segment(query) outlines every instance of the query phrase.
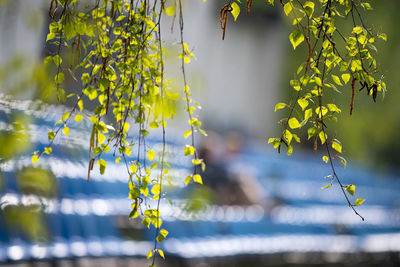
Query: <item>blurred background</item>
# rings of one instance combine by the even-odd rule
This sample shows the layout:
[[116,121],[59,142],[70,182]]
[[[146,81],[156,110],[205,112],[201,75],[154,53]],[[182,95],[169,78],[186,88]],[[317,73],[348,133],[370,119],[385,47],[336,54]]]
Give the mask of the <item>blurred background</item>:
[[[378,44],[378,63],[389,89],[385,98],[374,103],[369,96],[357,93],[353,115],[349,116],[350,86],[332,95],[341,104],[342,111],[333,133],[342,142],[349,167],[337,167],[344,184],[356,184],[356,197],[367,199],[358,211],[366,218],[364,222],[351,211],[337,185],[321,191],[331,180],[324,177],[330,174],[330,169],[305,141],[290,158],[266,145],[267,138],[279,135],[280,127],[276,121],[285,116],[284,112],[273,112],[276,102],[288,102],[292,93],[288,82],[303,59],[301,51],[294,52],[288,40],[290,24],[281,14],[280,6],[270,7],[263,1],[254,1],[250,16],[243,9],[236,23],[229,16],[225,41],[221,41],[218,13],[224,1],[185,0],[185,39],[197,57],[187,67],[189,83],[195,97],[202,105],[201,117],[209,136],[197,141],[199,152],[207,163],[203,186],[184,186],[184,178],[189,172],[189,164],[182,154],[187,120],[183,105],[177,107],[178,112],[167,133],[167,159],[172,165],[166,187],[173,204],[162,200],[163,227],[171,233],[161,245],[168,259],[157,261],[162,266],[400,266],[400,182],[399,178],[400,144],[399,92],[400,44],[399,20],[400,2],[396,0],[375,1],[373,11],[365,14],[366,20],[374,29],[388,33],[388,42]],[[47,146],[47,132],[69,107],[57,105],[51,72],[42,62],[52,48],[44,43],[48,30],[48,1],[0,0],[0,266],[147,266],[146,255],[153,243],[155,231],[146,229],[139,220],[128,220],[130,208],[126,171],[109,156],[106,174],[93,173],[90,183],[86,182],[89,135],[88,125],[71,125],[71,135],[58,137],[51,157],[44,157],[33,167],[31,161],[32,152]],[[178,89],[183,87],[175,45],[167,46],[167,74]],[[149,135],[148,143],[160,152],[160,134]],[[169,32],[172,25],[179,26],[170,17],[163,22],[165,32]],[[172,44],[178,40],[176,31],[165,37]]]

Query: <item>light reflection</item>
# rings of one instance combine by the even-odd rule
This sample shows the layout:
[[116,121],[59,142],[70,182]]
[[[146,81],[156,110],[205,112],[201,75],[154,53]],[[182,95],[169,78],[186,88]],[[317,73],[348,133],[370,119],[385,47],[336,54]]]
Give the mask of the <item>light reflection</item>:
[[24,248],[21,246],[16,245],[9,247],[7,251],[8,258],[12,260],[17,261],[23,259],[24,255]]
[[31,253],[32,257],[33,257],[37,259],[44,259],[47,255],[48,248],[39,245],[35,245],[31,247]]
[[79,257],[85,256],[87,253],[87,247],[85,243],[81,241],[75,241],[70,244],[70,246],[72,255]]
[[67,244],[62,242],[56,242],[53,246],[52,253],[54,256],[58,258],[62,258],[67,257],[68,253],[69,255],[69,250]]

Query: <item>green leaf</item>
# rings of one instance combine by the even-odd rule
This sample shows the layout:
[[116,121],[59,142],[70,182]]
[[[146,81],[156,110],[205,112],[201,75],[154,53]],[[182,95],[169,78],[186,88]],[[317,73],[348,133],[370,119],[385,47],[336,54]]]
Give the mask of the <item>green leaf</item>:
[[68,135],[70,131],[70,129],[66,126],[65,126],[62,131],[66,137],[67,135],[68,137]]
[[55,55],[54,57],[53,55],[53,60],[56,66],[59,67],[61,65],[62,61],[61,57],[59,55]]
[[[157,167],[158,166],[158,162],[154,162],[154,164],[153,162],[150,168],[151,169],[153,169]],[[166,168],[165,170],[167,170]]]
[[189,137],[192,133],[192,131],[190,130],[186,130],[188,131],[185,131],[184,135],[185,139]]
[[156,238],[157,242],[160,243],[164,241],[165,239],[165,237],[161,235],[158,235]]
[[283,136],[287,142],[289,144],[290,144],[293,137],[293,135],[290,131],[286,129],[285,131],[284,129]]
[[332,78],[334,82],[338,85],[343,86],[341,82],[339,77],[335,75],[331,75]]
[[49,141],[53,140],[55,137],[55,132],[52,130],[51,129],[48,133],[48,137]]
[[151,192],[152,194],[156,196],[159,196],[161,191],[161,188],[160,184],[156,184],[152,187]]
[[65,112],[62,116],[62,121],[64,121],[68,119],[70,114],[70,112]]
[[235,2],[234,1],[231,5],[232,9],[231,14],[233,15],[235,22],[240,13],[240,9],[239,5]]
[[184,154],[185,156],[192,155],[195,153],[195,148],[192,146],[186,145],[186,147],[184,149]]
[[293,88],[294,90],[299,91],[301,90],[300,82],[297,80],[292,80],[291,79],[290,84]]
[[158,248],[158,252],[160,256],[164,259],[165,259],[164,253],[163,250],[159,249]]
[[132,164],[129,168],[132,173],[136,173],[137,171],[137,166],[134,164]]
[[170,16],[174,15],[175,13],[175,7],[173,6],[171,6],[169,7],[165,10],[167,15]]
[[47,147],[44,149],[44,153],[49,154],[53,153],[52,152],[52,148],[51,147]]
[[96,98],[98,94],[97,95],[97,91],[94,87],[90,86],[86,88],[83,91],[84,94],[88,96],[90,100],[92,100]]
[[284,108],[288,105],[284,103],[278,103],[275,105],[275,109],[274,111],[275,113],[278,109],[279,110]]
[[353,196],[355,192],[355,185],[347,185],[345,188],[346,191],[350,193],[349,194]]
[[300,30],[294,30],[289,36],[290,41],[294,49],[295,50],[297,46],[301,44],[304,40],[304,36],[301,32]]
[[185,179],[185,183],[186,187],[192,180],[194,178],[191,176],[187,176]]
[[74,120],[78,122],[82,121],[83,117],[82,115],[78,114],[76,114],[74,119],[76,119]]
[[83,109],[83,101],[81,100],[79,100],[78,103],[77,103],[80,110],[81,112]]
[[347,162],[345,158],[341,156],[336,156],[340,159],[341,162],[344,166],[345,168],[347,164]]
[[58,73],[57,75],[55,75],[54,79],[56,84],[61,84],[64,80],[64,74],[62,72]]
[[304,10],[308,17],[311,18],[314,12],[314,8],[315,6],[314,2],[307,1],[303,6],[304,8]]
[[317,133],[318,135],[318,129],[314,127],[310,128],[308,130],[308,140],[312,137],[316,135]]
[[378,38],[383,39],[381,40],[387,41],[387,35],[384,33],[382,33],[378,35]]
[[319,137],[321,141],[321,144],[324,144],[327,138],[327,135],[322,131],[320,132],[319,133]]
[[34,164],[39,160],[39,156],[36,154],[34,154],[31,159],[33,164]]
[[290,128],[293,129],[300,128],[301,126],[301,125],[297,119],[298,118],[293,118],[289,119],[288,123]]
[[[341,113],[341,109],[340,109],[334,104],[327,104],[328,109],[332,112],[334,112]],[[323,115],[325,115],[324,113]]]
[[99,164],[100,170],[100,174],[102,174],[102,176],[105,172],[107,163],[106,162],[106,161],[100,158],[97,162],[98,166]]
[[281,143],[280,139],[278,138],[269,138],[268,143],[268,144],[272,143],[274,148],[278,148]]
[[319,77],[315,77],[314,79],[316,84],[317,84],[317,85],[322,87],[322,81]]
[[354,202],[354,206],[358,206],[362,204],[365,200],[366,199],[356,199],[355,204]]
[[160,229],[160,234],[165,237],[170,233],[168,231],[164,229]]
[[87,85],[85,84],[89,83],[90,79],[90,75],[87,73],[83,73],[81,77],[82,83],[83,85]]
[[327,185],[321,188],[322,189],[326,189],[332,186],[332,184],[327,184]]
[[290,145],[288,145],[287,150],[287,155],[290,156],[293,152],[293,147]]
[[355,26],[357,27],[354,27],[352,33],[359,34],[363,33],[363,28],[359,26]]
[[146,217],[142,220],[142,224],[148,228],[150,227],[151,220],[149,219],[151,218]]
[[147,152],[147,156],[150,161],[152,161],[153,160],[155,156],[155,152],[152,150],[151,150]]
[[158,123],[154,121],[149,124],[150,128],[151,129],[155,129],[159,127]]
[[343,74],[341,75],[343,76],[341,76],[345,84],[347,84],[350,79],[351,75],[347,73]]
[[337,152],[342,153],[342,145],[339,143],[335,141],[333,141],[332,144],[332,148],[336,150]]
[[147,257],[147,259],[151,258],[153,256],[153,252],[154,251],[150,250],[149,251],[146,257]]
[[200,184],[203,184],[201,176],[199,174],[195,174],[193,177],[193,181]]
[[312,108],[310,108],[306,110],[304,114],[306,114],[304,116],[304,120],[307,120],[312,117]]
[[301,99],[297,99],[299,100],[297,101],[299,105],[302,109],[303,110],[307,107],[309,103],[306,99],[302,98],[299,98]]
[[287,17],[289,15],[293,8],[293,7],[291,2],[287,2],[284,6],[284,11]]
[[55,33],[51,33],[51,31],[48,35],[47,33],[46,42],[55,38],[56,37]]

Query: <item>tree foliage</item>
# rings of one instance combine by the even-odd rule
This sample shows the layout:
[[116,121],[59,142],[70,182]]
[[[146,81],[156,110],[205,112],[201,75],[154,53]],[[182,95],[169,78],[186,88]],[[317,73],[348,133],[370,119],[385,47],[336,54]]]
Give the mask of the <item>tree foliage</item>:
[[[165,138],[167,123],[176,113],[175,104],[180,98],[181,91],[188,118],[188,129],[183,135],[191,140],[182,153],[186,156],[192,157],[193,173],[184,180],[186,184],[192,182],[203,183],[197,167],[205,168],[204,162],[197,157],[194,138],[196,131],[206,135],[196,114],[199,104],[192,99],[191,92],[186,80],[185,67],[194,56],[188,44],[184,43],[184,24],[181,0],[166,2],[162,0],[97,0],[92,3],[76,0],[50,0],[48,14],[52,20],[46,41],[56,47],[55,53],[43,59],[46,65],[55,65],[54,81],[59,101],[63,102],[69,99],[75,104],[56,124],[56,128],[48,133],[49,145],[42,151],[38,151],[31,157],[34,163],[44,154],[51,154],[53,141],[60,134],[68,135],[70,121],[80,122],[86,117],[92,124],[90,143],[87,181],[96,163],[102,175],[108,166],[103,156],[108,153],[113,155],[116,161],[126,165],[129,188],[129,196],[133,203],[129,218],[141,217],[146,228],[155,227],[156,232],[154,248],[147,254],[154,266],[156,254],[164,258],[164,254],[157,246],[168,236],[168,231],[162,228],[160,216],[160,200],[166,197],[163,191],[163,176],[168,172],[169,164],[165,160]],[[341,142],[327,132],[328,123],[337,120],[336,115],[342,111],[327,95],[329,91],[339,92],[339,88],[350,87],[352,92],[349,102],[351,116],[354,106],[355,90],[364,90],[376,101],[378,93],[384,93],[387,87],[379,75],[375,58],[377,50],[374,44],[378,39],[386,40],[386,34],[376,32],[363,21],[362,12],[372,9],[370,1],[356,0],[293,0],[281,1],[267,0],[268,4],[281,6],[284,13],[294,25],[288,39],[295,50],[304,45],[307,52],[290,85],[295,92],[295,98],[288,103],[277,103],[274,111],[287,109],[289,115],[280,121],[283,127],[282,136],[267,140],[280,152],[282,146],[286,147],[288,156],[293,153],[293,141],[301,143],[297,132],[305,128],[316,152],[319,145],[325,150],[322,160],[331,166],[332,174],[327,176],[332,182],[323,188],[329,188],[335,180],[339,185],[350,207],[363,219],[353,207],[362,204],[363,199],[357,199],[353,204],[349,197],[355,195],[355,185],[342,185],[333,161],[337,159],[346,165]],[[164,15],[178,17],[180,38],[178,43],[183,82],[180,88],[173,88],[171,81],[165,75],[164,65],[165,42],[162,36],[161,26]],[[220,25],[222,29],[222,39],[225,38],[228,16],[230,12],[235,20],[240,16],[240,0],[227,2],[220,10]],[[146,137],[150,131],[160,132],[163,140],[162,152],[158,153],[146,145]],[[71,93],[64,88],[67,75],[80,82],[79,93]],[[350,32],[337,25],[341,19],[352,25]],[[141,204],[147,199],[156,200],[157,206],[151,208]],[[246,12],[251,12],[252,0],[246,0]],[[84,106],[89,100],[94,103],[92,111]]]

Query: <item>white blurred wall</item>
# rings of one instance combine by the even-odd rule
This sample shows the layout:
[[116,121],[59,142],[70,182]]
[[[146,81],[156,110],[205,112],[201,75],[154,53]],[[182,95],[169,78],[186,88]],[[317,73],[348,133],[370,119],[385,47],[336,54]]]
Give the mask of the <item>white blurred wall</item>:
[[[185,41],[193,48],[196,59],[186,66],[190,86],[194,93],[194,98],[198,100],[202,105],[201,117],[206,127],[221,131],[228,130],[241,130],[251,136],[262,138],[271,135],[276,124],[273,108],[279,95],[278,90],[284,56],[284,42],[285,34],[283,24],[278,20],[261,19],[253,14],[246,15],[244,9],[234,24],[233,17],[229,15],[225,41],[221,40],[222,32],[219,25],[218,12],[224,1],[216,2],[210,0],[205,3],[201,0],[184,0]],[[22,55],[27,63],[37,60],[43,51],[46,30],[48,0],[0,0],[0,64],[4,64],[16,54]],[[176,43],[179,39],[179,30],[178,19],[175,20],[174,33],[170,34],[172,17],[163,19],[164,38]],[[177,88],[184,88],[181,84],[180,61],[174,56],[166,58],[171,60],[169,73],[176,82]],[[187,128],[185,114],[178,116],[178,121],[172,124],[179,128]],[[174,2],[167,2],[168,6]]]

